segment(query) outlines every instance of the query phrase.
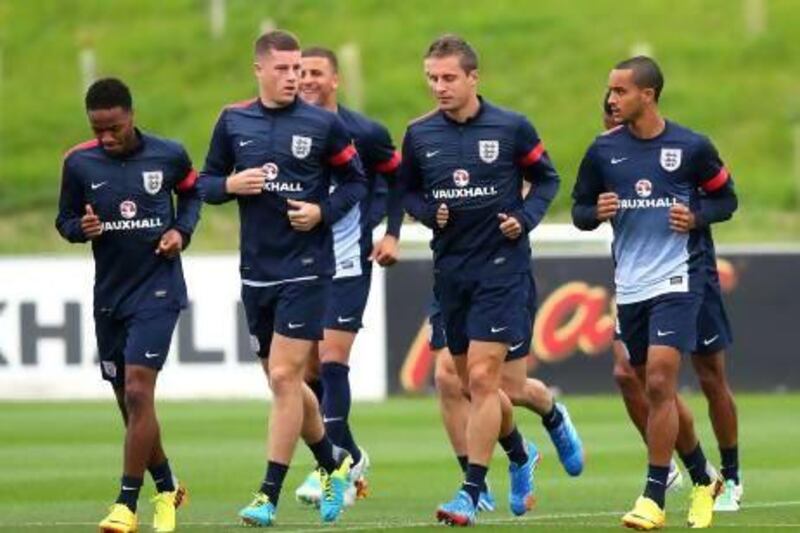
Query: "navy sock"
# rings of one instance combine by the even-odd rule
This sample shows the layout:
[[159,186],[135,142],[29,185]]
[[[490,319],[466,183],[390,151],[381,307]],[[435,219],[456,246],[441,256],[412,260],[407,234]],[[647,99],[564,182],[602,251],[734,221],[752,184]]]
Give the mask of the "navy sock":
[[334,444],[347,450],[351,455],[354,462],[358,461],[361,455],[350,431],[348,421],[351,404],[351,393],[349,381],[349,366],[340,363],[330,362],[321,364],[321,377],[323,388],[326,392],[323,396],[321,407],[327,435]]
[[697,443],[697,447],[686,455],[680,454],[683,465],[689,473],[689,475],[692,479],[692,484],[697,485],[707,485],[712,482],[706,470],[706,457],[699,443]]
[[120,493],[116,501],[118,503],[126,505],[132,512],[136,513],[139,494],[143,483],[143,478],[139,477],[139,478],[123,475],[121,479]]
[[561,425],[563,421],[563,416],[560,410],[557,408],[554,400],[551,410],[542,417],[542,423],[547,430],[552,430]]
[[466,472],[466,478],[461,488],[468,493],[472,500],[473,505],[477,507],[480,493],[485,484],[486,476],[489,469],[485,466],[469,463]]
[[149,473],[153,479],[157,492],[172,492],[176,490],[173,475],[168,460],[165,460],[162,464],[154,466],[148,468]]
[[720,448],[721,462],[721,472],[724,479],[729,480],[727,479],[733,480],[737,485],[740,482],[739,475],[738,446],[734,446],[730,448]]
[[509,434],[498,439],[500,444],[506,453],[510,461],[518,465],[524,465],[528,460],[527,449],[524,440],[518,430],[515,426]]
[[[468,457],[465,455],[458,455],[456,457],[462,472],[466,475],[468,467]],[[480,492],[488,492],[488,487],[484,481],[480,488]]]
[[468,465],[468,457],[465,455],[458,455],[456,457],[460,467],[463,473],[466,474]]
[[669,473],[669,466],[658,466],[650,464],[648,467],[648,472],[646,484],[643,495],[644,497],[649,498],[656,502],[662,510],[665,506],[665,496],[667,481]]
[[361,451],[358,446],[355,442],[350,429],[349,422],[346,425],[344,440],[344,444],[343,448],[347,450],[350,454],[352,458],[353,464],[357,464],[361,460],[362,456]]
[[324,395],[324,388],[322,382],[319,378],[316,378],[306,383],[312,391],[316,397],[321,407]]
[[709,485],[711,480],[706,469],[707,461],[705,456],[699,443],[688,455],[679,454],[691,478],[694,485]]
[[277,506],[283,482],[290,466],[272,461],[269,461],[267,467],[264,480],[261,485],[260,491],[269,497],[271,503],[275,506]]
[[309,443],[308,446],[315,458],[319,466],[329,473],[333,472],[337,467],[339,463],[334,456],[334,446],[329,437],[325,434],[319,442],[313,444]]

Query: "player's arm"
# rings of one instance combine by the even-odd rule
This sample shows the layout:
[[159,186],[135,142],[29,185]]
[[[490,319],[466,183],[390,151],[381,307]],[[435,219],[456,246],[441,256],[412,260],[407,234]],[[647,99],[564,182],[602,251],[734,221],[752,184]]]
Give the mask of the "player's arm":
[[402,161],[397,175],[399,188],[398,193],[401,197],[404,209],[409,215],[431,229],[435,229],[437,225],[436,216],[437,208],[431,205],[427,201],[423,185],[422,175],[413,145],[413,141],[410,130],[406,130],[402,148]]
[[259,168],[246,169],[234,174],[235,156],[227,129],[226,111],[222,111],[213,131],[204,167],[199,176],[197,183],[198,194],[202,201],[212,204],[221,204],[231,200],[238,195],[254,195],[261,194],[266,177],[264,171]]
[[328,137],[327,156],[327,161],[337,184],[335,189],[320,205],[321,221],[330,226],[343,217],[347,212],[367,195],[368,190],[365,176],[361,160],[344,125],[337,116],[332,124]]
[[[98,235],[102,231],[99,219],[95,220],[90,229],[94,230],[87,234],[84,230],[84,219],[89,214],[86,210],[87,206],[80,180],[73,168],[69,158],[63,162],[61,186],[59,200],[59,208],[55,223],[57,230],[64,239],[73,243],[82,243],[95,236],[94,231]],[[89,205],[89,211],[95,219],[96,217]]]
[[[398,240],[404,214],[397,173],[401,162],[401,156],[396,149],[386,128],[380,126],[376,130],[371,147],[372,151],[372,161],[373,169],[380,181],[375,185],[387,192],[386,205],[387,227],[386,235],[391,235]],[[383,219],[383,213],[380,213],[380,218]]]
[[735,191],[732,177],[720,158],[716,149],[709,139],[705,138],[695,156],[694,164],[697,170],[695,175],[701,194],[698,208],[693,211],[687,206],[680,204],[670,207],[670,225],[673,230],[680,232],[686,232],[730,219],[738,206],[738,200]]
[[523,201],[523,208],[508,215],[517,219],[522,226],[522,231],[527,234],[540,223],[558,191],[560,186],[560,178],[536,131],[531,123],[526,119],[522,119],[516,135],[515,152],[517,163],[522,170],[524,178],[532,185]]
[[377,224],[388,214],[386,234],[376,243],[369,258],[384,267],[390,266],[397,262],[398,256],[398,241],[404,214],[397,177],[397,172],[402,158],[394,146],[388,131],[382,126],[376,126],[369,147],[369,156],[365,163],[370,165],[375,174],[374,194],[371,205],[370,214],[371,227]]
[[156,253],[163,254],[168,257],[173,257],[188,247],[193,233],[199,220],[202,203],[198,194],[197,183],[198,174],[194,168],[188,155],[185,150],[180,154],[181,163],[179,173],[183,178],[175,184],[174,189],[177,198],[176,215],[173,225],[162,237]]
[[573,204],[571,211],[573,223],[579,230],[590,231],[596,229],[602,222],[613,217],[619,207],[619,203],[615,193],[605,193],[601,175],[597,170],[591,146],[581,162],[575,184],[572,192]]

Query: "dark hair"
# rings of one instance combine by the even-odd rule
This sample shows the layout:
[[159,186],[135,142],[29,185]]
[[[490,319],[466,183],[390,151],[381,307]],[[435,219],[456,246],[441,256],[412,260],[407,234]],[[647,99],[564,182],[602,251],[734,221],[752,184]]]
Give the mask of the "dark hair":
[[102,109],[110,109],[116,107],[120,107],[129,112],[132,108],[132,97],[129,88],[120,80],[116,78],[104,78],[98,80],[91,84],[86,93],[85,98],[85,106],[88,111]]
[[263,34],[254,42],[254,52],[257,57],[268,53],[273,50],[284,51],[293,51],[300,50],[300,45],[298,39],[290,32],[282,30],[274,30]]
[[645,56],[637,56],[618,63],[614,68],[620,70],[632,70],[634,83],[640,88],[650,88],[654,89],[655,97],[655,101],[658,101],[664,85],[664,79],[661,70],[658,65],[652,58]]
[[319,46],[315,46],[304,49],[302,53],[302,57],[314,57],[327,59],[333,69],[334,73],[338,73],[338,59],[335,53],[330,49]]
[[429,47],[427,52],[424,58],[441,58],[451,56],[459,56],[459,63],[461,67],[465,72],[470,73],[478,68],[478,55],[468,42],[459,36],[454,34],[445,34],[436,39]]
[[609,102],[610,92],[608,89],[605,93],[602,106],[605,115],[609,116],[612,115],[612,111],[611,106]]

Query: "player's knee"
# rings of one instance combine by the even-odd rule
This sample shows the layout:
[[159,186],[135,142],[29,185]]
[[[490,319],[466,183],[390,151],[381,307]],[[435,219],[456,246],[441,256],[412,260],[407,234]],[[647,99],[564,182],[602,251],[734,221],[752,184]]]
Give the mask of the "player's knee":
[[124,403],[127,414],[131,416],[135,416],[153,404],[153,392],[142,384],[136,383],[127,383],[125,388],[124,397]]
[[460,397],[462,394],[462,388],[461,381],[457,374],[444,367],[443,365],[437,365],[434,376],[435,385],[441,397]]
[[500,377],[496,369],[489,365],[477,365],[469,370],[469,393],[473,398],[485,396],[492,394],[496,394],[499,388],[500,382]]
[[656,403],[662,403],[674,398],[675,392],[673,380],[662,373],[652,373],[647,376],[646,394],[651,404]]
[[301,389],[302,373],[298,373],[296,369],[289,365],[284,366],[280,366],[270,369],[269,376],[270,387],[275,395],[284,395],[292,391]]

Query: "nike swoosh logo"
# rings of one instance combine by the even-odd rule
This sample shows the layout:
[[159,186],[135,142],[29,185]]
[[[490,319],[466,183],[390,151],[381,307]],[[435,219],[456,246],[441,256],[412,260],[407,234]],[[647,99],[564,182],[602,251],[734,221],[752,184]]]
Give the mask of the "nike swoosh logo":
[[612,165],[616,165],[629,159],[628,157],[618,158],[614,158],[612,157],[610,161]]
[[242,147],[246,146],[254,142],[252,139],[250,140],[239,141],[239,146]]
[[342,324],[351,322],[356,318],[354,317],[350,317],[344,318],[340,316],[338,317],[337,318],[337,322]]
[[92,182],[91,185],[91,189],[94,190],[98,189],[104,186],[108,182],[104,181],[103,182],[97,183]]
[[491,327],[491,333],[499,333],[509,328],[506,326],[504,327],[497,328],[495,327]]
[[288,328],[291,329],[295,329],[303,327],[306,324],[304,323],[297,323],[299,324],[291,323],[292,322],[288,323]]
[[148,352],[145,353],[145,357],[148,358],[154,358],[159,356],[159,353],[152,353],[148,351]]
[[661,330],[657,330],[657,336],[661,337],[670,335],[676,333],[673,331],[668,331],[662,332]]
[[524,341],[514,345],[513,345],[509,347],[509,351],[514,351],[521,347],[524,343]]
[[128,490],[128,491],[132,490],[136,490],[136,487],[128,487],[123,485],[121,488],[123,490]]
[[323,423],[326,423],[338,421],[341,421],[345,418],[343,417],[330,417],[332,418],[323,417]]
[[431,158],[437,155],[441,150],[437,150],[433,151],[425,152],[426,158]]
[[704,339],[703,342],[704,346],[708,346],[709,345],[719,338],[719,334],[716,335],[708,339]]

